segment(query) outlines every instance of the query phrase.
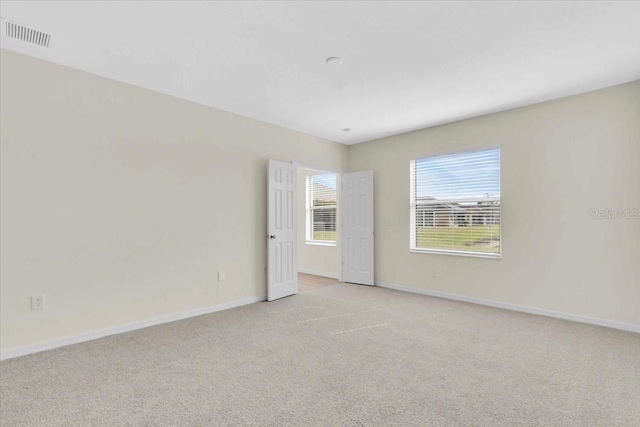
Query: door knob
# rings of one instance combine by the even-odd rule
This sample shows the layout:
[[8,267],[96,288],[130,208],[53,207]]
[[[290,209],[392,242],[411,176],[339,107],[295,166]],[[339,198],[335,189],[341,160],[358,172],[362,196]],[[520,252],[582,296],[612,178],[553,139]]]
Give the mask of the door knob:
[[275,239],[276,237],[276,235],[269,235],[269,239]]

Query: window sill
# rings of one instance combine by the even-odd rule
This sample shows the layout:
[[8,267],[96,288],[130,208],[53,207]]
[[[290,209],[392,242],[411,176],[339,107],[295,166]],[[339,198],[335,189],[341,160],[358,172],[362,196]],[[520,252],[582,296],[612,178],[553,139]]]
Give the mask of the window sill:
[[420,253],[431,254],[448,255],[461,256],[481,258],[500,259],[502,258],[502,254],[483,253],[477,252],[456,251],[452,250],[423,249],[410,248],[410,253]]
[[305,242],[307,245],[324,246],[335,246],[337,245],[336,242],[324,241],[312,241],[308,240]]

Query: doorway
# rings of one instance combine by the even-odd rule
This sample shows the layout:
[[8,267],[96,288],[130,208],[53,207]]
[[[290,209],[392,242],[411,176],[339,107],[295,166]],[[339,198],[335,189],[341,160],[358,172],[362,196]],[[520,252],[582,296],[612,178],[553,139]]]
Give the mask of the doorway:
[[311,291],[338,283],[340,276],[340,256],[338,231],[339,217],[339,194],[340,177],[337,173],[308,168],[300,166],[297,170],[297,185],[298,265],[298,286],[299,292]]
[[271,301],[298,293],[299,273],[351,283],[374,286],[373,171],[345,173],[341,174],[313,169],[293,163],[269,160],[268,175],[267,238],[268,242],[267,255],[267,300]]

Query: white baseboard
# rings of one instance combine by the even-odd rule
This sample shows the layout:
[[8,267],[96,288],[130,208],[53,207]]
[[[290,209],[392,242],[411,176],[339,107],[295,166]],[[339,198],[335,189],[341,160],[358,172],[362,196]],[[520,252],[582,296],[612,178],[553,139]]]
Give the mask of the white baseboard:
[[590,324],[622,330],[631,332],[640,333],[640,325],[631,324],[584,316],[525,306],[488,300],[429,290],[419,289],[376,281],[375,285],[380,287],[418,294],[435,297],[459,301],[488,306],[526,313],[539,315]]
[[4,360],[35,353],[92,340],[108,336],[132,331],[152,326],[225,310],[267,300],[265,295],[261,297],[253,297],[241,300],[224,303],[216,305],[154,318],[142,321],[101,329],[78,335],[15,348],[0,352],[0,360]]
[[330,278],[334,279],[339,280],[339,279],[338,275],[328,273],[324,272],[313,271],[304,269],[299,269],[298,272],[300,273],[318,276]]

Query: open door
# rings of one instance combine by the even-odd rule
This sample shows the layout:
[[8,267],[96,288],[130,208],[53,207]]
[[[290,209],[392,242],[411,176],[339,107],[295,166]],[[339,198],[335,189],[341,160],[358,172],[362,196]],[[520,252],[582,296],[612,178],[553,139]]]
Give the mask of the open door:
[[342,175],[342,230],[341,241],[343,245],[342,252],[342,281],[347,282],[374,286],[374,239],[373,206],[373,171],[346,173]]
[[297,222],[296,213],[297,167],[290,164],[269,159],[268,182],[268,278],[267,299],[270,301],[297,293],[298,287],[296,234]]

